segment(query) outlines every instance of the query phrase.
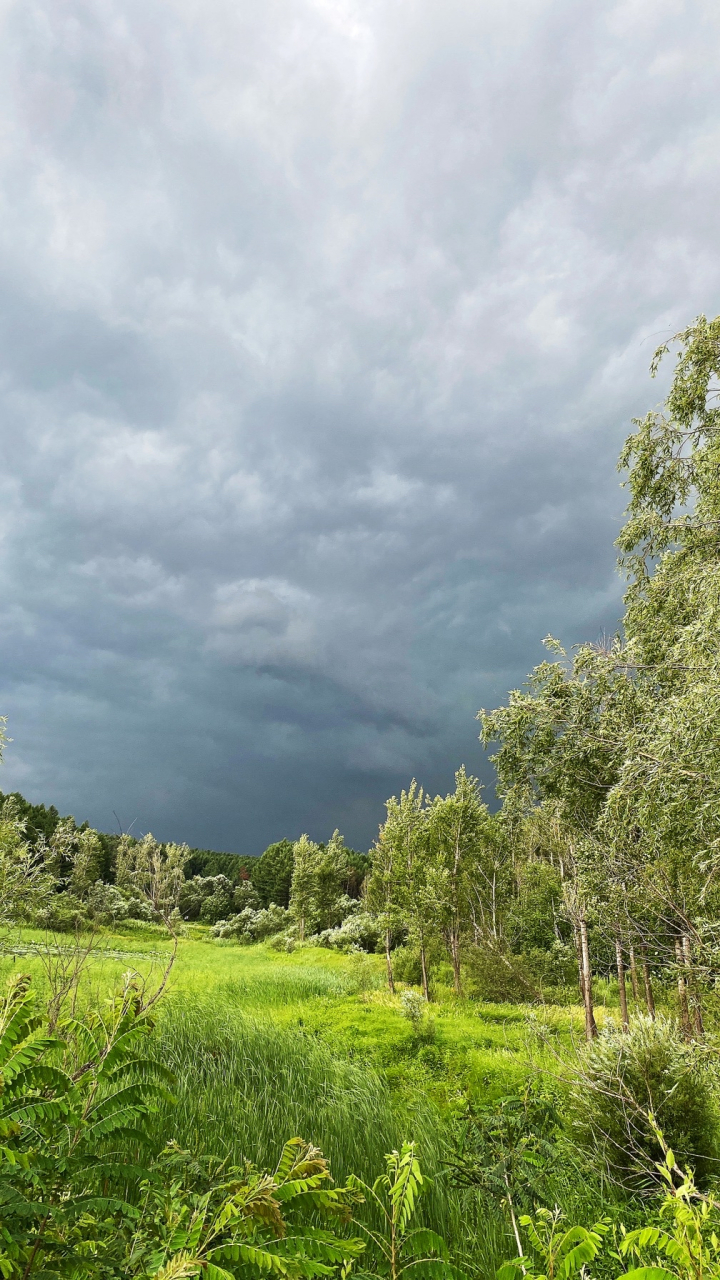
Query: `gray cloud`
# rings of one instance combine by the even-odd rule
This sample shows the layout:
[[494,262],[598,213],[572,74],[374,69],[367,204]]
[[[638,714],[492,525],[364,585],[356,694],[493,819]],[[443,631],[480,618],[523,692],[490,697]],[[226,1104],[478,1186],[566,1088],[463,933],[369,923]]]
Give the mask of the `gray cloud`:
[[338,824],[356,845],[372,839],[385,796],[416,775],[431,788],[445,788],[460,761],[490,777],[476,740],[475,709],[498,702],[541,655],[539,640],[550,629],[569,643],[617,625],[621,593],[612,547],[623,503],[614,466],[629,419],[662,396],[646,370],[655,343],[699,313],[719,310],[716,210],[720,193],[720,116],[715,88],[720,19],[714,4],[640,0],[579,6],[567,0],[522,0],[518,5],[340,0],[176,0],[157,6],[132,0],[8,0],[1,10],[0,75],[0,479],[2,700],[12,737],[1,782],[107,828],[114,820],[199,844],[254,851],[284,833],[325,835]]

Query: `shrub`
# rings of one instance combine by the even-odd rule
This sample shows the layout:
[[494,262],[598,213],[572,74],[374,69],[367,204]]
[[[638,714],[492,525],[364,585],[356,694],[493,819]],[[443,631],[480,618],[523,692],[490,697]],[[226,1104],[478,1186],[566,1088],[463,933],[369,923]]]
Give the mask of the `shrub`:
[[221,920],[214,925],[212,932],[214,937],[222,939],[233,939],[248,943],[261,940],[279,933],[287,927],[289,914],[286,910],[272,903],[268,908],[257,910],[248,907],[228,920]]
[[179,906],[183,919],[191,921],[201,919],[204,923],[213,924],[228,917],[232,913],[234,906],[234,885],[223,873],[216,876],[196,876],[182,884],[179,894]]
[[263,904],[257,891],[249,880],[245,880],[235,887],[233,894],[232,905],[234,913],[239,913],[248,907],[257,910],[268,904]]
[[69,893],[59,893],[52,896],[47,903],[34,914],[33,923],[42,928],[58,932],[73,932],[87,925],[88,919],[85,907],[75,896]]
[[379,928],[376,919],[367,912],[356,911],[346,917],[340,926],[325,930],[316,936],[319,945],[345,952],[356,950],[374,952],[380,936]]
[[140,921],[151,922],[159,919],[158,913],[154,911],[150,903],[144,898],[134,896],[130,896],[127,900],[127,914],[126,918]]
[[406,990],[401,993],[400,1000],[401,1013],[411,1024],[414,1031],[418,1032],[426,1015],[426,1003],[424,999],[418,992],[411,990]]
[[717,1119],[706,1071],[700,1068],[701,1047],[683,1042],[675,1025],[667,1019],[640,1016],[627,1034],[610,1027],[583,1051],[570,1090],[572,1132],[595,1166],[626,1188],[640,1190],[657,1185],[657,1165],[664,1153],[656,1132],[658,1127],[682,1166],[692,1165],[700,1181],[708,1178],[717,1134]]
[[392,954],[393,973],[397,980],[408,984],[419,985],[422,980],[421,963],[419,949],[411,945],[405,944],[395,948]]
[[86,906],[87,912],[90,919],[100,924],[106,925],[128,918],[128,900],[115,886],[106,884],[98,879],[88,891]]
[[478,1000],[492,1002],[525,1002],[542,997],[542,990],[539,984],[537,972],[531,968],[524,957],[510,954],[500,944],[492,946],[471,946],[466,949],[464,966],[467,978],[468,995]]

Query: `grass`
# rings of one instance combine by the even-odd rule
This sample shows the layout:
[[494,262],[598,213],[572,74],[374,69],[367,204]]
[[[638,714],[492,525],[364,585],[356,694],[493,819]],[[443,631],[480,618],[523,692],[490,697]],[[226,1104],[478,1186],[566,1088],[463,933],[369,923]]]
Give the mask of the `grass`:
[[[190,1151],[273,1167],[284,1140],[298,1134],[324,1150],[339,1181],[352,1171],[371,1183],[383,1169],[385,1153],[412,1137],[431,1182],[420,1214],[451,1242],[456,1258],[472,1273],[491,1277],[500,1262],[514,1251],[502,1206],[479,1201],[477,1193],[456,1191],[449,1186],[446,1162],[455,1121],[469,1099],[481,1103],[516,1090],[546,1053],[533,1034],[528,1006],[483,1004],[456,999],[444,988],[418,1033],[402,1014],[399,997],[386,991],[383,959],[375,956],[347,956],[319,948],[280,953],[265,945],[246,947],[211,940],[208,930],[193,927],[181,940],[166,998],[160,1005],[152,1049],[177,1075],[176,1104],[155,1116],[158,1137],[174,1139]],[[99,1005],[130,967],[156,983],[171,953],[167,936],[157,927],[127,925],[113,932],[100,932],[82,978],[78,996],[82,1005]],[[72,948],[72,939],[25,930],[12,938],[13,953],[0,955],[0,975],[19,967],[32,973],[39,989],[48,988],[48,963],[55,963],[53,948]],[[547,1035],[563,1049],[582,1029],[580,1008],[546,1008],[541,1012]],[[571,1195],[566,1173],[557,1170],[558,1198]],[[574,1201],[579,1218],[596,1210],[598,1203],[582,1206],[582,1190]]]

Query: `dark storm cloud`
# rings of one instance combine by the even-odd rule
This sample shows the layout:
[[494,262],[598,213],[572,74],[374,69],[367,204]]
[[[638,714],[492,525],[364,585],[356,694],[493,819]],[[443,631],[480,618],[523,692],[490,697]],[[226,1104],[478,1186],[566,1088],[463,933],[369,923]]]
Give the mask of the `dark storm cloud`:
[[622,506],[614,462],[629,419],[662,395],[645,372],[655,343],[702,311],[718,311],[717,217],[720,159],[716,74],[720,21],[715,5],[636,0],[613,3],[362,0],[170,0],[29,0],[3,4],[0,55],[0,366],[3,702],[12,738],[2,782],[107,828],[115,821],[195,843],[253,851],[284,833],[325,835],[337,824],[356,845],[373,837],[384,797],[416,775],[432,788],[447,787],[459,762],[484,772],[473,713],[495,702],[541,657],[540,638],[550,630],[570,643],[615,627],[622,606],[612,547]]

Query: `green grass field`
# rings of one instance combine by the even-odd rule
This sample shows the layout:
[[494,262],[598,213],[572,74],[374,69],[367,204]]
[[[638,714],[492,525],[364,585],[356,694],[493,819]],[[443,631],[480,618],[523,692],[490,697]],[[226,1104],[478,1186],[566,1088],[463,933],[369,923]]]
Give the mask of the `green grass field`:
[[[539,1066],[552,1063],[554,1046],[563,1054],[582,1031],[581,1009],[484,1004],[455,998],[443,987],[418,1031],[402,1013],[400,993],[387,992],[383,958],[367,955],[346,956],[320,948],[299,949],[289,954],[263,945],[244,947],[212,940],[208,931],[195,926],[181,939],[167,991],[158,1008],[153,1050],[176,1073],[176,1102],[156,1118],[159,1133],[199,1155],[212,1153],[238,1163],[247,1159],[271,1167],[285,1139],[297,1134],[323,1149],[338,1181],[353,1171],[370,1182],[382,1170],[384,1153],[410,1138],[416,1140],[423,1167],[433,1180],[422,1209],[425,1220],[446,1235],[456,1255],[471,1272],[489,1276],[514,1249],[502,1206],[481,1201],[477,1192],[451,1189],[446,1162],[452,1145],[453,1127],[469,1099],[479,1104],[516,1091]],[[129,969],[157,984],[172,948],[160,928],[129,926],[97,935],[79,987],[79,1003],[98,1007]],[[71,958],[72,939],[26,930],[6,941],[0,964],[5,976],[17,968],[31,973],[38,989],[48,988],[48,971]]]

